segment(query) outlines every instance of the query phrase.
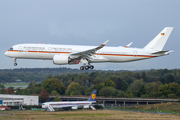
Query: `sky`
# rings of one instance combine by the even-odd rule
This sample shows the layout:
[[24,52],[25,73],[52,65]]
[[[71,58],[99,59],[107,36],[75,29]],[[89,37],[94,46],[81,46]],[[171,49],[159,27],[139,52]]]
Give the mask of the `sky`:
[[147,44],[161,31],[166,27],[174,27],[174,28],[163,50],[174,50],[169,55],[145,60],[123,63],[97,63],[93,64],[96,70],[136,70],[159,69],[179,69],[180,67],[179,60],[180,62],[180,49],[179,45],[180,41],[180,0],[13,0],[1,0],[0,3],[0,58],[1,58],[0,69],[29,68],[54,68],[59,67],[78,68],[83,64],[75,65],[54,65],[52,60],[37,60],[17,59],[18,66],[14,66],[14,59],[4,56],[4,52],[14,45],[24,43],[36,43],[82,45],[89,45],[98,46],[105,41],[110,40],[105,46],[124,46],[132,42],[131,47],[138,48],[142,48]]

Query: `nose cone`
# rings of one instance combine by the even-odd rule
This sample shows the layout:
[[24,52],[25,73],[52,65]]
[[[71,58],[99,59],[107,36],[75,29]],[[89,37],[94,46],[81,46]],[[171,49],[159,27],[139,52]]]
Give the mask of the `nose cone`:
[[9,52],[7,51],[4,53],[7,57],[9,54]]

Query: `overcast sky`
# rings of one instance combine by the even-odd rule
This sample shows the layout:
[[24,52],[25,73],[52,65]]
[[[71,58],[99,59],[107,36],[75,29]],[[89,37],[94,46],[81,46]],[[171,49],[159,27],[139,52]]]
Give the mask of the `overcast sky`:
[[[0,65],[0,69],[27,68],[61,67],[53,64],[53,61],[17,59],[18,66],[15,67],[13,59],[5,56],[4,52],[14,45],[22,43],[43,43],[60,44],[83,45],[93,45],[97,46],[99,45],[108,39],[110,40],[107,44],[107,46],[124,46],[132,42],[131,47],[142,48],[149,42],[165,27],[174,27],[174,28],[163,50],[175,50],[170,55],[141,61],[122,63],[105,63],[93,64],[97,70],[132,70],[155,69],[162,69],[166,68],[171,69],[180,68],[180,46],[179,48],[180,40],[180,0],[62,0],[9,0],[1,0],[0,3],[0,56],[1,60]],[[62,67],[78,68],[79,70],[80,65],[67,65]]]

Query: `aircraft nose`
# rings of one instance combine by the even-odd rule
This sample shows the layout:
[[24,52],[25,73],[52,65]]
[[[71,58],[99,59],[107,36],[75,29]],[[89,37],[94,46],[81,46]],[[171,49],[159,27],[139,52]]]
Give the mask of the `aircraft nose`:
[[5,51],[7,52],[3,53],[7,56],[9,55],[9,52]]

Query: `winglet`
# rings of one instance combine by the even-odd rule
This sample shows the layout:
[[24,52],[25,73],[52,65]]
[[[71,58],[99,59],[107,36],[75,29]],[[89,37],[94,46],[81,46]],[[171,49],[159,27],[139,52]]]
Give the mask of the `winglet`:
[[101,44],[101,46],[105,46],[106,44],[109,40],[106,40],[105,42]]
[[129,48],[129,46],[134,42],[129,43],[129,44],[125,46],[125,48]]
[[95,101],[96,97],[97,89],[94,89],[91,95],[88,100],[89,101]]

